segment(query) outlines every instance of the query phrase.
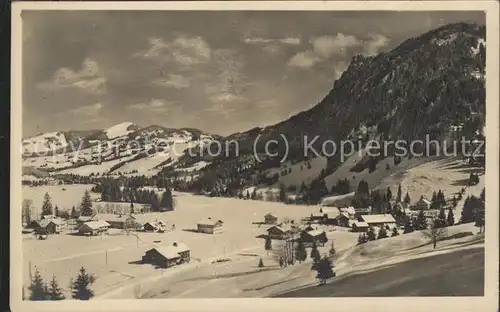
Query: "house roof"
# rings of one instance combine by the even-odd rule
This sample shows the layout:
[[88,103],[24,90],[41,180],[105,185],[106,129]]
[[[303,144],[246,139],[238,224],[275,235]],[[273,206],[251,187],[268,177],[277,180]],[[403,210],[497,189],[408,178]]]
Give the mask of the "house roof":
[[42,219],[51,219],[56,217],[52,214],[48,215],[42,215]]
[[279,225],[275,225],[267,229],[268,232],[272,230],[272,229],[276,229],[281,232],[284,233],[290,232],[292,230],[290,225],[285,224],[281,224]]
[[344,212],[340,213],[337,217],[337,218],[344,217],[348,219],[351,219],[352,214],[350,214],[347,212]]
[[98,229],[104,227],[109,227],[110,225],[109,223],[103,220],[92,220],[94,221],[89,221],[84,223],[83,225],[85,225],[92,229]]
[[185,244],[181,243],[177,243],[177,247],[172,244],[173,245],[167,246],[156,247],[150,250],[155,250],[162,255],[167,259],[173,259],[178,258],[180,257],[179,253],[191,250]]
[[365,222],[369,224],[372,223],[392,223],[396,222],[393,216],[389,214],[379,214],[375,215],[362,215],[361,217]]
[[423,203],[428,204],[426,205],[431,205],[431,202],[428,200],[424,198],[420,200],[419,200],[418,204]]
[[322,230],[317,229],[309,231],[306,233],[314,237],[317,236],[318,236],[324,233],[324,231]]
[[361,227],[369,227],[369,224],[365,222],[361,221],[356,221],[358,220],[354,221],[352,225],[358,227],[358,228]]
[[342,212],[345,212],[352,215],[356,213],[356,209],[354,207],[350,206],[351,207],[344,207],[339,209],[341,213]]
[[214,226],[218,223],[223,223],[223,221],[209,218],[205,218],[207,219],[203,219],[198,222],[199,225],[210,225]]
[[84,222],[92,220],[95,216],[80,216],[76,219],[79,221],[83,221]]
[[323,214],[324,214],[328,216],[328,218],[332,219],[337,217],[340,213],[340,212],[339,208],[335,207],[324,207],[322,208]]
[[51,219],[49,223],[53,223],[57,225],[62,225],[66,223],[62,220],[58,218],[53,218],[55,219]]

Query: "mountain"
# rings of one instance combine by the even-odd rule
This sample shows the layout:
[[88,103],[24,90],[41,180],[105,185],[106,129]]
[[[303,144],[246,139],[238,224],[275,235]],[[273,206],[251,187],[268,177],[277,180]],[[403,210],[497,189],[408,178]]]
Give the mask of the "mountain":
[[[351,156],[348,160],[354,163],[346,165],[338,152],[334,155],[323,154],[315,158],[323,161],[313,161],[314,152],[304,156],[304,146],[317,136],[314,147],[320,154],[324,141],[331,140],[339,145],[344,140],[351,140],[363,150],[368,140],[376,139],[381,143],[399,140],[409,141],[426,138],[444,140],[461,136],[472,139],[481,136],[485,118],[485,27],[475,24],[457,23],[447,25],[405,41],[391,51],[370,57],[359,55],[353,57],[347,69],[333,85],[322,101],[313,107],[277,124],[262,128],[258,127],[222,138],[193,129],[172,129],[156,126],[141,127],[127,122],[83,136],[72,133],[70,142],[80,142],[85,149],[78,155],[82,161],[68,162],[67,155],[55,165],[31,159],[26,165],[50,167],[54,170],[68,173],[89,174],[98,171],[103,173],[152,172],[177,179],[179,170],[195,168],[199,175],[190,187],[196,191],[231,188],[233,195],[243,188],[255,185],[276,186],[290,178],[287,184],[297,187],[303,182],[307,184],[328,182],[327,189],[339,179],[338,170],[343,172],[340,178],[344,179],[351,172],[367,174],[372,172],[380,161],[387,169],[403,160]],[[263,155],[262,163],[255,160],[253,148],[255,140],[259,135],[258,154],[264,154],[264,144],[272,139],[282,142],[281,134],[287,138],[289,150],[282,144],[270,152],[277,152],[277,156]],[[47,148],[68,146],[68,134],[58,135],[53,133],[44,135],[41,144]],[[209,153],[210,141],[221,140],[222,151],[216,155]],[[152,146],[147,144],[157,144],[171,148],[169,152],[148,153]],[[96,160],[97,146],[106,146],[103,159]],[[376,174],[375,182],[396,171],[387,170]],[[131,142],[139,142],[137,150],[126,146]],[[390,147],[386,158],[394,158],[394,149]],[[231,140],[238,142],[238,149],[229,148]],[[22,142],[28,146],[35,144],[33,139]],[[286,163],[279,162],[288,151]]]
[[147,173],[153,174],[162,166],[175,164],[185,150],[203,147],[219,137],[192,128],[174,129],[154,125],[145,127],[141,127],[130,122],[123,122],[103,130],[85,131],[75,131],[47,133],[23,140],[24,153],[23,167],[28,168],[37,168],[47,172],[82,175],[119,173],[123,174],[132,173]]
[[[225,138],[226,142],[237,140],[239,147],[239,156],[224,151],[218,159],[211,159],[213,166],[205,169],[209,176],[219,176],[218,182],[203,181],[206,190],[235,175],[245,183],[261,183],[272,176],[273,180],[264,183],[275,185],[286,174],[280,161],[286,154],[289,165],[301,162],[299,171],[305,166],[311,168],[310,159],[314,153],[304,154],[304,147],[316,137],[314,149],[321,154],[322,144],[331,139],[339,149],[342,140],[350,140],[363,148],[368,140],[376,139],[381,143],[399,140],[409,143],[414,140],[436,139],[441,141],[464,136],[471,139],[481,135],[485,119],[485,56],[486,50],[485,27],[475,24],[457,23],[447,25],[405,41],[391,51],[371,57],[360,55],[354,56],[345,72],[335,82],[322,101],[313,107],[277,124],[263,128],[254,128],[248,131],[231,135]],[[287,138],[289,149],[283,144],[273,150],[277,155],[257,164],[250,164],[245,160],[253,154],[253,145],[259,135],[256,153],[265,153],[264,144],[272,139],[282,143],[281,134]],[[317,171],[317,177],[322,180],[336,171],[343,162],[338,151],[335,155],[322,155],[327,157],[326,167]],[[359,173],[380,161],[383,157],[372,159],[362,157],[355,171]],[[388,156],[394,156],[394,149],[388,148]],[[415,146],[415,152],[422,152],[422,146]],[[268,177],[255,179],[255,175]],[[242,177],[242,167],[247,174]]]

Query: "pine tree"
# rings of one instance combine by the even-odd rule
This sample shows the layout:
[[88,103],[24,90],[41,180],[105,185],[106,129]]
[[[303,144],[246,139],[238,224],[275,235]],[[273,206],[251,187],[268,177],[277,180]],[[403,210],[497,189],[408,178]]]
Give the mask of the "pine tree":
[[404,199],[404,203],[406,204],[410,204],[411,200],[408,192],[407,192],[405,197]]
[[400,185],[399,183],[397,192],[396,201],[397,203],[401,202],[402,198],[402,194],[401,183]]
[[257,199],[257,197],[256,188],[254,188],[252,192],[251,199],[253,200]]
[[368,230],[367,235],[367,239],[368,241],[372,241],[376,240],[376,236],[373,228],[371,226]]
[[56,300],[54,301],[64,300],[65,298],[60,287],[59,286],[55,277],[55,275],[54,274],[52,280],[50,283],[50,287],[48,293],[50,300]]
[[447,222],[447,226],[453,226],[455,222],[454,214],[452,209],[450,208],[448,212],[447,219],[446,224]]
[[95,277],[87,273],[84,267],[81,267],[80,272],[77,277],[73,284],[72,291],[72,298],[80,300],[88,300],[94,296],[94,292],[90,289],[90,285],[92,285],[95,281]]
[[60,211],[57,205],[54,207],[54,215],[57,217],[61,216],[60,215]]
[[403,235],[404,234],[410,233],[414,231],[414,225],[411,218],[410,217],[406,217],[405,222]]
[[246,192],[245,200],[246,199],[250,199],[250,194],[248,189]]
[[131,201],[130,204],[130,214],[134,214],[135,213],[134,208],[133,201]]
[[47,289],[47,288],[38,270],[38,269],[35,268],[35,273],[30,285],[29,289],[31,292],[29,299],[30,300],[35,301],[39,301],[48,300]]
[[485,200],[485,188],[483,188],[481,194],[480,193],[480,198],[484,204]]
[[280,184],[279,201],[282,202],[286,202],[286,195],[285,188],[284,184]]
[[45,192],[44,199],[42,206],[42,216],[49,215],[53,215],[53,207],[51,202],[51,198],[49,194]]
[[73,206],[71,210],[71,217],[73,218],[77,218],[78,216],[78,214],[77,214],[75,206]]
[[83,195],[82,201],[80,205],[80,214],[83,216],[91,216],[93,215],[93,211],[92,202],[88,190],[85,190],[84,197]]
[[392,200],[392,192],[389,186],[387,189],[386,196],[388,201],[389,199],[389,201]]
[[302,241],[300,240],[296,246],[295,253],[296,260],[300,262],[299,263],[306,260],[307,256],[307,252],[304,245]]
[[158,198],[156,194],[152,189],[149,193],[149,204],[151,205],[151,209],[154,211],[158,211],[160,207],[160,204]]
[[418,230],[422,230],[427,229],[428,225],[426,216],[425,215],[423,210],[420,210],[419,215],[418,213],[417,219],[415,225],[415,229]]
[[272,250],[272,244],[271,237],[269,236],[267,236],[265,242],[265,250],[267,251]]
[[392,231],[391,237],[394,237],[399,235],[399,233],[397,227],[394,227]]
[[320,280],[320,284],[326,284],[327,280],[331,279],[331,278],[335,277],[335,273],[333,271],[333,267],[334,267],[332,262],[329,258],[325,257],[318,261],[315,267],[315,269],[317,273],[316,279]]
[[258,263],[258,267],[260,268],[264,267],[263,259],[261,258],[260,258]]
[[312,247],[310,255],[310,258],[313,259],[314,262],[316,262],[320,260],[320,254],[317,248],[316,242],[313,241]]
[[364,234],[365,233],[360,233],[358,236],[358,245],[360,245],[366,242],[367,239],[366,238]]
[[436,221],[436,225],[438,228],[447,226],[447,219],[445,211],[443,207],[441,207]]
[[387,229],[386,231],[385,227],[381,227],[378,233],[377,239],[381,239],[389,237],[388,236]]
[[166,189],[163,194],[160,206],[170,211],[173,210],[173,198],[172,193],[170,188],[166,188]]

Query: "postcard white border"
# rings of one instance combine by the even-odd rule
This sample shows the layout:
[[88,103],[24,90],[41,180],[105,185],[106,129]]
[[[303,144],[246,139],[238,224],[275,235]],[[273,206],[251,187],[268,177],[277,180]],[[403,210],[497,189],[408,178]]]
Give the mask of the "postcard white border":
[[[498,230],[499,186],[499,93],[499,5],[497,1],[243,1],[218,2],[212,1],[170,2],[141,2],[13,2],[12,7],[12,51],[11,152],[11,218],[10,223],[11,245],[10,252],[11,270],[10,275],[11,307],[14,312],[23,311],[136,311],[253,311],[257,310],[300,311],[323,309],[340,309],[344,311],[418,311],[440,310],[467,311],[480,310],[491,311],[498,310],[498,292],[499,234]],[[21,72],[22,38],[21,33],[22,25],[21,14],[22,10],[226,10],[287,11],[301,10],[370,11],[386,10],[393,11],[486,11],[487,48],[486,115],[487,156],[486,173],[486,205],[491,208],[486,209],[485,268],[485,297],[430,297],[356,298],[257,299],[240,298],[236,299],[198,299],[106,300],[47,302],[36,302],[22,301],[22,245],[20,220],[22,199],[21,190],[21,152],[20,148],[22,125],[22,85]]]

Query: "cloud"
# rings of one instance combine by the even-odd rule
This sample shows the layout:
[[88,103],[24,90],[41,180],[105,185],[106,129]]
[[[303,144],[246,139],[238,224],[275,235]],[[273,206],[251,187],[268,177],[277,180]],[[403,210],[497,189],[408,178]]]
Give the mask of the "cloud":
[[178,36],[177,38],[169,42],[161,38],[149,38],[149,48],[143,51],[140,51],[134,54],[134,56],[163,62],[174,62],[188,66],[209,62],[211,58],[211,49],[207,42],[202,37],[194,37]]
[[52,91],[59,90],[66,88],[78,88],[93,94],[102,94],[106,93],[106,84],[107,80],[101,71],[97,62],[89,58],[84,60],[80,69],[76,71],[65,67],[58,69],[50,80],[39,83],[38,88],[42,90]]
[[288,65],[294,67],[305,69],[311,68],[317,64],[331,59],[335,57],[340,58],[345,58],[349,49],[361,49],[363,54],[368,55],[373,55],[378,53],[383,47],[387,46],[390,40],[385,36],[378,34],[374,34],[370,35],[368,40],[359,40],[356,36],[339,33],[334,36],[320,36],[310,39],[311,49],[304,52],[300,52],[296,54],[289,60]]
[[175,74],[169,74],[167,78],[162,78],[158,79],[153,82],[156,85],[162,86],[170,88],[181,89],[190,87],[191,84],[189,79],[181,75]]
[[313,67],[316,63],[320,62],[321,60],[314,52],[309,50],[310,51],[300,52],[295,55],[288,61],[288,65],[294,67],[302,68],[305,69]]
[[322,36],[314,38],[310,41],[313,47],[313,51],[321,58],[326,59],[334,55],[345,55],[347,48],[355,46],[362,44],[355,36],[345,35],[340,33],[335,36]]
[[71,111],[72,113],[77,115],[94,116],[98,116],[98,115],[103,107],[104,106],[100,103],[95,103],[95,104],[84,106],[77,108]]
[[147,111],[160,112],[164,111],[169,108],[171,103],[168,103],[162,100],[157,99],[153,99],[149,102],[145,102],[128,105],[127,108],[134,110],[142,110]]
[[294,37],[274,38],[253,37],[245,37],[243,40],[244,43],[249,44],[260,44],[279,43],[289,45],[299,45],[301,42],[300,38]]
[[390,41],[390,39],[380,34],[373,34],[375,35],[371,35],[371,38],[364,47],[364,49],[363,53],[370,56],[374,55],[378,53],[379,53],[380,49],[386,46],[387,46]]

